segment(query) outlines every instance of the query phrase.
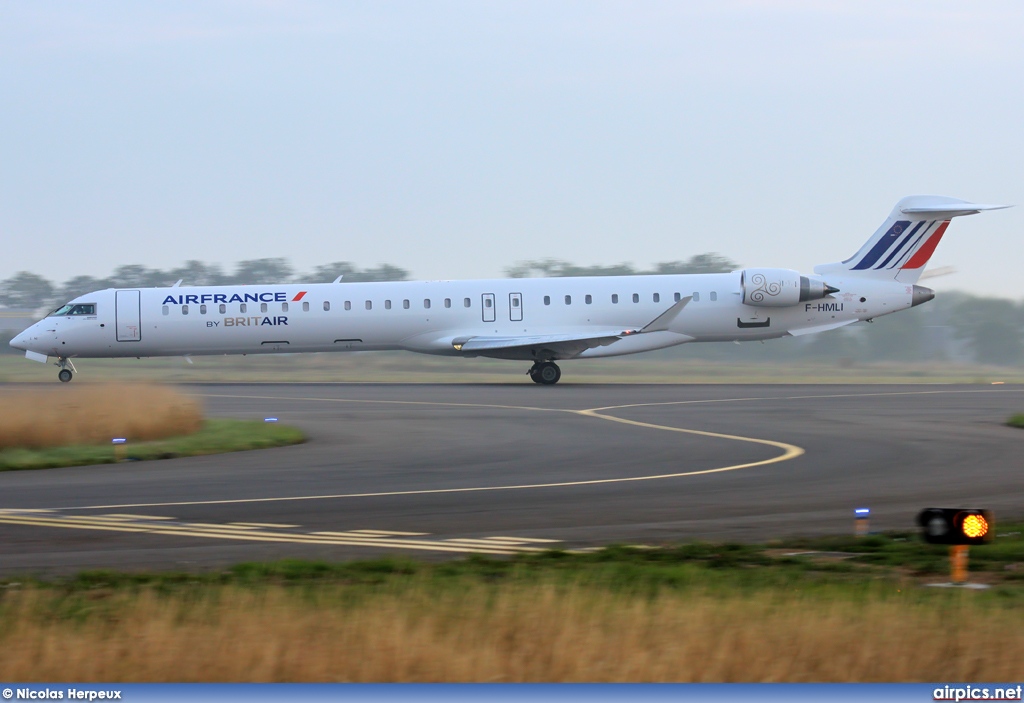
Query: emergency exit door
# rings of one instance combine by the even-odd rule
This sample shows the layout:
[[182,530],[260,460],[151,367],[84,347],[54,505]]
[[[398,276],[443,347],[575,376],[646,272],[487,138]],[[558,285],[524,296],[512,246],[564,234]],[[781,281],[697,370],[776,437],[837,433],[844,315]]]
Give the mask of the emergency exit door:
[[509,304],[510,320],[514,322],[523,321],[522,300],[522,295],[519,293],[509,293]]
[[140,304],[140,290],[118,290],[115,294],[116,338],[117,342],[132,342],[141,340]]
[[496,318],[495,299],[495,295],[492,293],[482,294],[482,320],[485,322],[495,322]]

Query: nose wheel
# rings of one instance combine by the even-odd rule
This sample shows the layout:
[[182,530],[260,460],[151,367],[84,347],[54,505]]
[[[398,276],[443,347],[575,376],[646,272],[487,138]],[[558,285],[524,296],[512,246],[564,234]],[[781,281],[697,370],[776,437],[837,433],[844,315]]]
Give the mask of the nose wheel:
[[554,385],[560,380],[561,372],[558,366],[553,362],[548,361],[535,363],[528,372],[530,377],[535,383],[543,385]]
[[71,382],[73,376],[74,367],[69,358],[59,357],[56,365],[58,365],[61,369],[58,374],[58,378],[60,382],[64,383]]

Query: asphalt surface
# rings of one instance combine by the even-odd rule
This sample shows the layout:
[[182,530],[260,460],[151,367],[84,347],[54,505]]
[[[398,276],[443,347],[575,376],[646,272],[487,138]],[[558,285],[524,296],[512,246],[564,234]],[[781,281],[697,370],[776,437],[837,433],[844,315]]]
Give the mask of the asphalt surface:
[[290,557],[344,559],[391,553],[438,559],[476,551],[497,555],[552,547],[578,549],[611,543],[652,544],[693,539],[758,541],[776,537],[852,531],[854,507],[870,507],[873,529],[909,529],[919,509],[932,505],[994,508],[998,517],[1024,517],[1024,431],[1003,426],[1006,417],[1024,408],[1024,389],[1014,386],[610,385],[562,384],[548,388],[525,383],[504,385],[245,384],[189,386],[185,390],[203,397],[209,415],[248,418],[275,416],[308,432],[309,442],[301,446],[207,457],[0,474],[0,575],[65,573],[90,568],[153,569],[207,569],[244,561]]

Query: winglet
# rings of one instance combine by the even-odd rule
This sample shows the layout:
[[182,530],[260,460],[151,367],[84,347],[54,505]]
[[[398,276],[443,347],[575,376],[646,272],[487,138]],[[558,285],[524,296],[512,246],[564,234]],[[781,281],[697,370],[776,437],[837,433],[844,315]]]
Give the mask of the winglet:
[[663,331],[667,331],[674,320],[692,299],[692,295],[682,298],[667,310],[642,328],[639,332],[644,333]]

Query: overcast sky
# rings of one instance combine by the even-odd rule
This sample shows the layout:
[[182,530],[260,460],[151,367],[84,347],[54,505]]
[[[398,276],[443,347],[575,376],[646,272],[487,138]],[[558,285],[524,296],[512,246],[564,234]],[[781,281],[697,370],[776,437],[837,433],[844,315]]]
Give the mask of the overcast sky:
[[[403,266],[419,278],[495,277],[519,260],[554,257],[582,264],[632,263],[641,267],[715,250],[745,265],[810,268],[852,255],[904,194],[933,193],[982,202],[1024,205],[1024,2],[961,2],[762,0],[698,2],[305,2],[298,0],[171,2],[40,2],[5,0],[0,10],[0,279],[26,269],[59,281],[78,274],[106,275],[123,263],[170,269],[191,258],[230,265],[245,258],[286,257],[301,271],[333,261]],[[928,281],[933,287],[1024,298],[1024,206],[955,220],[931,264],[955,266],[958,273]]]

